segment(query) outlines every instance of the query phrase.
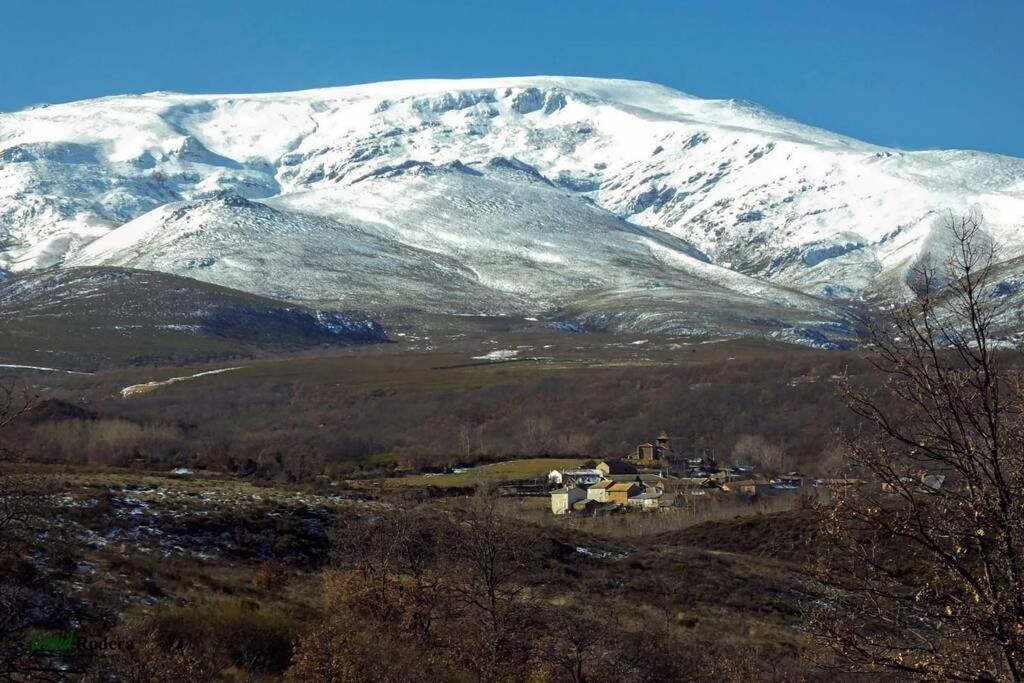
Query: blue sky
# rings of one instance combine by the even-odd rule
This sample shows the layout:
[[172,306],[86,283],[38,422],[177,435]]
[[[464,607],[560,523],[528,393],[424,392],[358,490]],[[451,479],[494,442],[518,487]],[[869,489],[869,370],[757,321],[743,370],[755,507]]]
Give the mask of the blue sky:
[[699,96],[748,99],[798,120],[873,142],[911,149],[950,147],[979,149],[1024,157],[1024,1],[841,1],[692,2],[535,0],[420,1],[220,0],[0,0],[0,111],[116,93],[168,90],[191,92],[241,92],[285,90],[403,78],[553,74],[619,77],[659,82]]

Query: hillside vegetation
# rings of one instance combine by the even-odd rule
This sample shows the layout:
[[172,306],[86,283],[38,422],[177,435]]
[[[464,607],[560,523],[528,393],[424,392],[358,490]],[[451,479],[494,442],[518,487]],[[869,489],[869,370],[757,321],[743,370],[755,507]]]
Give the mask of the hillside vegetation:
[[548,360],[493,363],[472,360],[476,353],[400,353],[371,349],[330,357],[249,362],[233,372],[198,377],[127,398],[121,396],[122,387],[210,370],[211,366],[104,372],[89,376],[33,375],[47,403],[1,438],[18,446],[25,459],[165,468],[188,466],[285,481],[343,477],[393,470],[408,471],[537,456],[579,459],[620,457],[664,428],[682,449],[710,448],[727,458],[743,437],[774,446],[783,459],[771,465],[794,469],[827,467],[835,427],[848,419],[836,398],[833,378],[857,360],[850,356],[739,342],[682,346],[664,343],[636,347],[630,344],[581,347],[581,338],[570,337],[545,351]]

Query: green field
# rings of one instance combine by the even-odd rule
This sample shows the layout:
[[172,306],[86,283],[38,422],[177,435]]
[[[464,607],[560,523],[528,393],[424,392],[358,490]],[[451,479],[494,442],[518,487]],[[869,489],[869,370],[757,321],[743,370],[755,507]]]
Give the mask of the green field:
[[416,475],[385,480],[388,485],[413,486],[470,487],[478,483],[490,484],[511,481],[535,479],[545,477],[551,470],[578,467],[587,460],[580,459],[553,458],[529,458],[489,464],[473,468],[466,472],[449,474],[427,475]]

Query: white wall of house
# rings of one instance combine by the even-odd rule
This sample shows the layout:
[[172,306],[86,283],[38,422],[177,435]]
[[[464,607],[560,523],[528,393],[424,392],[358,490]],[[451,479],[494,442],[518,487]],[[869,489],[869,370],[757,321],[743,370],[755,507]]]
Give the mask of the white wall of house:
[[586,492],[578,488],[562,488],[551,493],[551,505],[552,513],[558,515],[567,513],[571,511],[571,506],[576,502],[586,499]]
[[654,509],[659,507],[661,495],[653,496],[645,495],[633,497],[628,499],[628,504],[642,509]]

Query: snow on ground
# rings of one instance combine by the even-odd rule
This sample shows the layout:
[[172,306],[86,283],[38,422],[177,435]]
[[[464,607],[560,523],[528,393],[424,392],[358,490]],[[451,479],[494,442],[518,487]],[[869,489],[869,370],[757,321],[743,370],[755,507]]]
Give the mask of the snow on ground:
[[506,360],[516,358],[520,352],[515,349],[500,349],[498,350],[494,350],[482,355],[472,357],[476,360]]
[[245,366],[232,367],[202,372],[187,376],[175,377],[160,381],[154,381],[146,383],[127,386],[120,391],[123,398],[127,398],[149,392],[159,388],[180,382],[206,376],[224,373],[240,369]]
[[78,375],[91,375],[92,373],[67,370],[38,366],[14,364],[0,364],[0,368],[23,369],[47,372],[53,372]]

